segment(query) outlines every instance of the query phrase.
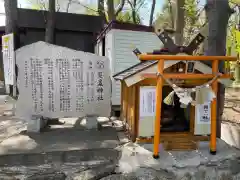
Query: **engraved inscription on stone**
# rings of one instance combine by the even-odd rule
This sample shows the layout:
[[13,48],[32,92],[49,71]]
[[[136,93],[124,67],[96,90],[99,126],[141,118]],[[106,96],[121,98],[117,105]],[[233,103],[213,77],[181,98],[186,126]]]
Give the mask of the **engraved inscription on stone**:
[[103,75],[103,71],[102,71],[104,68],[104,61],[100,60],[98,60],[96,64],[96,68],[98,71],[97,76],[98,74],[97,79],[97,87],[96,85],[97,91],[96,89],[97,95],[97,101],[101,101],[105,100],[103,98],[103,79],[104,81],[103,77],[104,79]]
[[94,80],[95,73],[93,67],[93,62],[90,60],[88,64],[87,77],[87,103],[93,102],[94,100],[95,93],[94,90],[95,81]]
[[70,68],[69,64],[68,59],[57,59],[56,61],[59,72],[60,90],[60,110],[61,112],[65,112],[70,111],[71,92],[70,91]]
[[31,64],[30,73],[32,88],[32,97],[34,105],[34,111],[37,112],[42,112],[43,110],[43,85],[42,68],[42,61],[36,58],[31,58],[30,60]]
[[53,60],[49,59],[51,58],[48,58],[44,59],[44,62],[47,66],[47,79],[48,87],[47,85],[48,89],[48,110],[51,112],[55,112],[55,104],[54,93],[55,89],[53,79],[54,79],[53,74],[53,69],[54,65]]
[[83,112],[84,110],[84,103],[83,105],[84,97],[84,88],[83,71],[84,73],[83,66],[83,62],[79,59],[73,59],[72,67],[73,77],[75,78],[76,84],[76,111],[79,112]]
[[29,78],[29,73],[28,62],[26,59],[24,62],[24,87],[27,88],[28,88]]
[[[17,106],[16,115],[23,117],[30,117],[33,115],[40,115],[51,118],[72,117],[81,117],[92,114],[102,116],[109,116],[111,107],[110,98],[111,92],[110,83],[109,60],[105,57],[83,52],[45,43],[46,42],[38,42],[21,48],[16,51],[16,62],[19,69],[18,83],[19,95]],[[31,96],[29,99],[29,93]]]

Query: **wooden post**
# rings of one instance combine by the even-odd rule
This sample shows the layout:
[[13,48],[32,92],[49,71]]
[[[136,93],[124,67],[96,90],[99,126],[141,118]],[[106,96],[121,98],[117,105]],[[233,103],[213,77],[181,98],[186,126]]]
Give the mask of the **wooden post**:
[[[156,109],[155,126],[154,141],[154,145],[153,158],[158,159],[159,157],[159,153],[160,135],[160,130],[161,124],[160,126],[161,120],[161,114],[162,106],[161,108],[162,102],[162,92],[163,82],[163,78],[159,76],[157,80],[156,95]],[[164,74],[163,73],[164,67],[164,59],[162,59],[158,61],[158,73]]]
[[[210,153],[213,155],[217,154],[216,153],[216,142],[217,126],[217,98],[214,98],[211,104],[211,128],[210,145]],[[218,60],[213,60],[212,63],[212,73],[214,74],[218,73]],[[217,97],[218,86],[218,82],[217,80],[212,83],[212,89],[216,96]]]
[[121,104],[120,115],[120,119],[123,123],[124,115],[123,115],[125,111],[124,108],[124,104],[125,106],[124,102],[125,104],[124,99],[125,95],[124,92],[125,88],[124,85],[124,81],[121,81]]
[[135,122],[136,116],[136,86],[132,86],[132,89],[131,102],[132,100],[131,105],[131,119],[132,135],[132,142],[136,142],[137,135],[136,124],[136,120]]
[[129,123],[127,122],[127,118],[128,112],[127,114],[128,108],[128,100],[129,102],[128,97],[128,91],[129,87],[127,87],[125,82],[123,83],[124,85],[124,90],[123,105],[123,111],[124,109],[123,116],[123,120],[125,124]]

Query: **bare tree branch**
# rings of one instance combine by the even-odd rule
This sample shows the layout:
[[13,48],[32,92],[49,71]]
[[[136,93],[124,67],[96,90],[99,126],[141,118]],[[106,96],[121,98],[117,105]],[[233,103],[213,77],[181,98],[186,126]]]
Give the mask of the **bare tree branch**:
[[66,8],[66,12],[69,12],[70,5],[72,2],[72,0],[68,0],[67,7]]
[[37,0],[37,2],[39,5],[41,10],[47,10],[47,8],[45,2],[40,0]]
[[150,16],[149,22],[149,26],[152,26],[153,22],[154,11],[155,11],[156,0],[152,0],[152,4]]
[[43,1],[39,0],[37,0],[37,4],[39,4],[40,8],[41,11],[42,9],[41,13],[42,12],[45,24],[47,23],[46,12],[47,10],[46,5]]
[[108,22],[107,21],[104,7],[104,0],[98,0],[98,8],[97,6],[98,10],[98,14],[102,17],[103,17],[104,23]]
[[132,2],[129,0],[127,0],[128,3],[131,7],[132,10],[134,8]]
[[174,16],[173,11],[172,4],[171,0],[168,0],[169,8],[169,13],[171,17],[170,16],[171,20],[171,25],[172,27],[170,28],[174,29],[175,25],[174,24]]
[[132,14],[133,23],[136,24],[136,20],[137,22],[136,17],[137,11],[136,13],[137,0],[133,0],[133,2],[129,0],[127,1],[131,8]]
[[[134,3],[131,2],[131,0],[127,0],[127,1],[133,11],[134,8],[137,13],[140,9],[145,3],[145,1],[144,0],[140,1],[140,3],[139,4],[135,3],[138,1],[134,0]],[[140,5],[137,7],[135,6]]]
[[139,7],[135,10],[137,14],[139,12],[141,7],[145,4],[145,1],[143,0],[143,2],[142,0],[140,4],[139,2]]
[[121,0],[121,3],[117,10],[116,9],[115,16],[119,16],[118,15],[122,10],[125,4],[125,0]]
[[116,20],[115,12],[114,5],[114,1],[112,0],[107,0],[107,7],[108,19],[110,23],[112,20]]
[[56,7],[56,12],[59,12],[60,10],[60,5],[58,0],[56,0],[56,4],[57,8]]
[[94,9],[91,8],[86,5],[85,5],[82,3],[78,1],[75,1],[71,0],[71,3],[75,3],[80,5],[84,7],[89,10],[93,11],[94,12],[98,12],[98,10]]

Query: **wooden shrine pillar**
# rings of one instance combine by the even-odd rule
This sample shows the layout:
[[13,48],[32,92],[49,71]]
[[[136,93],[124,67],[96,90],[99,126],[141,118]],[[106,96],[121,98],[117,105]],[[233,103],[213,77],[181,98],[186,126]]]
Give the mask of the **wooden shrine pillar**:
[[[216,154],[216,145],[217,127],[217,99],[218,87],[218,83],[217,78],[212,84],[212,89],[216,96],[213,100],[211,104],[211,128],[210,145],[210,153],[214,155]],[[218,72],[218,60],[213,60],[212,63],[212,71],[213,75],[216,75]]]
[[[159,153],[160,135],[161,121],[162,99],[162,95],[163,81],[164,81],[162,77],[160,76],[158,76],[157,79],[156,97],[156,113],[155,126],[154,139],[154,143],[153,158],[158,159],[159,157]],[[164,66],[164,59],[162,59],[158,61],[158,73],[163,74]]]
[[[219,73],[218,70],[219,61],[221,60],[236,61],[237,59],[236,57],[222,56],[193,56],[173,55],[149,54],[144,54],[138,53],[137,55],[140,60],[158,60],[158,73],[162,75],[156,76],[156,73],[147,73],[142,75],[146,78],[157,78],[156,99],[156,113],[154,138],[153,153],[153,158],[159,158],[159,153],[160,135],[162,102],[162,91],[163,83],[164,79],[212,79]],[[207,61],[212,60],[212,74],[199,74],[195,73],[191,74],[187,73],[187,74],[163,74],[164,66],[164,62],[169,60],[175,60],[180,61],[178,60],[191,61]],[[211,106],[211,133],[209,147],[211,154],[216,154],[216,150],[217,138],[216,139],[217,131],[217,97],[212,100]],[[218,79],[228,79],[232,77],[229,73],[224,74],[220,74],[220,77],[216,78],[212,84],[212,88],[213,92],[217,95],[218,89]]]

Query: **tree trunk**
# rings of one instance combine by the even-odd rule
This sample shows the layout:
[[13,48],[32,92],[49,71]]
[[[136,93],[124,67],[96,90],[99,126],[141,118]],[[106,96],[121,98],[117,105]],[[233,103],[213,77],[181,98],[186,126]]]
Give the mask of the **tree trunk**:
[[98,13],[102,18],[103,16],[104,23],[108,22],[107,21],[105,13],[104,4],[104,0],[98,0]]
[[133,0],[132,5],[131,3],[132,13],[132,19],[134,24],[137,24],[137,19],[136,15],[137,17],[136,8],[137,4],[137,0]]
[[171,28],[174,29],[175,28],[174,21],[174,17],[173,6],[171,0],[168,0],[169,10],[170,17],[171,21]]
[[108,21],[111,22],[112,20],[116,20],[115,12],[114,7],[114,1],[112,0],[107,0],[108,14]]
[[133,8],[132,13],[132,19],[134,24],[137,24],[137,19],[136,15],[138,14],[136,12]]
[[45,36],[45,41],[49,43],[54,44],[55,42],[55,31],[54,33],[55,25],[55,0],[49,0],[49,9],[47,18],[47,22]]
[[[231,14],[231,10],[228,3],[228,0],[207,0],[206,9],[206,13],[209,24],[208,43],[208,48],[206,49],[204,54],[210,56],[225,56],[226,50],[226,45],[227,27],[228,21]],[[217,137],[220,138],[221,136],[221,117],[223,113],[224,104],[224,100],[225,90],[224,86],[219,84],[218,92],[217,97],[218,102],[217,115]],[[222,72],[224,71],[224,62],[222,61],[219,66],[219,71]]]
[[72,2],[72,0],[68,0],[67,6],[66,9],[67,14],[69,11],[70,6]]
[[[54,44],[55,42],[55,17],[56,7],[55,0],[49,0],[49,10],[47,16],[47,21],[45,35],[45,41],[49,43]],[[48,126],[54,124],[61,124],[58,118],[53,119],[49,118],[48,118],[44,120],[48,121],[47,122],[45,126],[47,127]]]
[[175,26],[176,30],[175,35],[175,44],[179,45],[183,45],[183,33],[185,24],[184,17],[184,4],[185,0],[175,0],[175,7],[176,11],[175,18]]
[[17,0],[5,0],[4,3],[5,9],[6,21],[5,32],[6,34],[11,33],[13,33],[17,32]]
[[[5,32],[6,34],[13,33],[14,35],[14,49],[16,49],[18,48],[20,44],[19,41],[19,37],[17,23],[18,10],[17,9],[17,0],[5,0],[4,2],[6,21],[5,19],[6,24],[5,27]],[[13,95],[13,87],[11,84],[10,89],[10,95]],[[17,66],[15,66],[15,73],[17,79],[18,71]],[[3,73],[3,62],[1,62],[0,67]]]
[[152,26],[153,24],[154,11],[155,11],[156,0],[153,0],[152,3],[152,5],[150,15],[149,26]]

